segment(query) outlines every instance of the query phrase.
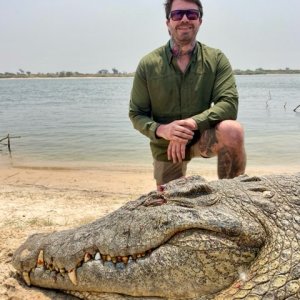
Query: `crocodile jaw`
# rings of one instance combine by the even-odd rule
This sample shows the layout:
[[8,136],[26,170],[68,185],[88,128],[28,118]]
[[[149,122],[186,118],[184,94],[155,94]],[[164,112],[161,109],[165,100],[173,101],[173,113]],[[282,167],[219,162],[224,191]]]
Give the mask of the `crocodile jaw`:
[[[74,270],[76,280],[70,278],[70,274],[47,270],[43,267],[37,265],[29,274],[31,284],[42,287],[72,291],[77,291],[99,293],[116,293],[134,296],[170,297],[181,299],[215,293],[229,286],[239,275],[239,269],[246,268],[254,259],[259,249],[247,247],[242,248],[235,242],[231,241],[224,236],[197,229],[191,229],[178,234],[146,256],[138,259],[129,261],[126,265],[122,263],[105,262],[101,259],[90,259]],[[192,276],[193,281],[189,280]]]

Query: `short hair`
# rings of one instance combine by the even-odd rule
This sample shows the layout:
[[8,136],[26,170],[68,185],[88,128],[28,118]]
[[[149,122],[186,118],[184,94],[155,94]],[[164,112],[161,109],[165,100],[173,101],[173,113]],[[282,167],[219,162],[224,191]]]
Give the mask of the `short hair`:
[[[169,17],[171,10],[172,4],[174,0],[166,0],[164,4],[165,7],[166,19],[169,19]],[[183,0],[186,2],[194,3],[198,6],[200,14],[200,19],[202,18],[203,14],[203,8],[202,4],[200,0]]]

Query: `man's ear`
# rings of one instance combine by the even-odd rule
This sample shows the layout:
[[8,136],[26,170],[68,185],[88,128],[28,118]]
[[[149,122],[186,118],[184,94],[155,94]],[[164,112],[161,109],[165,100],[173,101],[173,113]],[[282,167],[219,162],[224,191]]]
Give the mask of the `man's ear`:
[[170,20],[168,19],[166,19],[166,23],[168,30],[169,35],[171,35],[170,32],[169,28]]

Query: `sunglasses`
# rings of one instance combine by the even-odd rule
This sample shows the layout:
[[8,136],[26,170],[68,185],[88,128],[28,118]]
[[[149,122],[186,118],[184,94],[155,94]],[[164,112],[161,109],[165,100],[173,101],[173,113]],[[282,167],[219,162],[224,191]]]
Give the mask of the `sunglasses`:
[[193,9],[188,9],[186,10],[175,10],[170,12],[169,19],[171,18],[174,21],[179,21],[183,19],[183,18],[185,14],[188,19],[189,20],[195,20],[199,19],[200,15],[200,14],[199,10]]

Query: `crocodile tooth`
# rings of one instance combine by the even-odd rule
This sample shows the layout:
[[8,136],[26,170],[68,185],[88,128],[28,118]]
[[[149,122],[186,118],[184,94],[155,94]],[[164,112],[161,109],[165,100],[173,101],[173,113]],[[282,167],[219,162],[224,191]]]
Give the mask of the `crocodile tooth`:
[[81,261],[79,261],[76,266],[76,268],[77,268],[81,267],[83,262]]
[[112,257],[112,261],[114,264],[117,263],[117,258],[116,257]]
[[69,278],[71,282],[75,285],[77,285],[77,279],[76,270],[74,269],[68,273]]
[[137,258],[141,258],[142,256],[142,254],[137,254],[136,256]]
[[38,256],[37,262],[37,266],[38,268],[42,268],[44,265],[44,252],[45,251],[41,250]]
[[91,255],[88,253],[86,253],[84,257],[84,261],[85,263],[89,261],[91,259]]
[[101,260],[101,256],[99,252],[97,252],[95,256],[95,260]]
[[22,273],[23,277],[23,278],[25,282],[28,286],[31,286],[31,281],[30,280],[29,273],[28,272],[24,272]]
[[107,261],[111,261],[112,259],[110,255],[107,255],[106,259]]
[[129,259],[127,256],[126,256],[122,257],[122,259],[123,263],[127,264]]

